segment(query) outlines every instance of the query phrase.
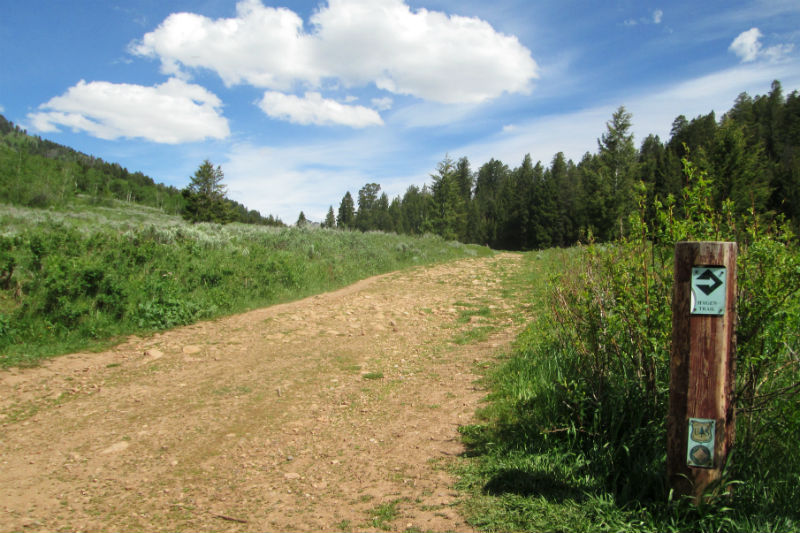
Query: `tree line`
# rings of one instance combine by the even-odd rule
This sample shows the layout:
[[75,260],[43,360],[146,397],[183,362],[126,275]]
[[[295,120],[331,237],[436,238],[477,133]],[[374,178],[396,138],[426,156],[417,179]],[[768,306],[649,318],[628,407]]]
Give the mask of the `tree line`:
[[[665,142],[655,135],[648,135],[637,149],[631,132],[632,115],[622,106],[613,113],[594,153],[587,152],[577,163],[557,152],[547,167],[526,155],[515,169],[493,158],[474,171],[467,158],[445,158],[437,166],[429,184],[409,187],[403,195],[390,200],[377,182],[363,185],[355,200],[349,191],[343,196],[336,214],[332,205],[322,226],[365,231],[376,230],[409,234],[435,233],[447,239],[517,250],[567,246],[586,240],[609,241],[628,232],[628,215],[637,207],[637,198],[645,196],[642,205],[653,206],[653,199],[682,208],[681,192],[685,184],[681,160],[688,155],[697,167],[715,178],[713,200],[717,209],[729,198],[740,211],[749,210],[772,217],[783,216],[797,226],[800,221],[800,94],[796,91],[784,97],[780,82],[774,81],[768,95],[752,97],[742,92],[730,110],[718,119],[713,112],[689,120],[682,114],[673,121],[669,139]],[[653,208],[644,217],[653,222]]]

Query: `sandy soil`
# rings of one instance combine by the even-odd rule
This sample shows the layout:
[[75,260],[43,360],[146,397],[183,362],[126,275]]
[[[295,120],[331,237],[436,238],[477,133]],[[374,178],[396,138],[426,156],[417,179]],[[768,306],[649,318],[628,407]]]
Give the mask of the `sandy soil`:
[[518,255],[502,254],[375,277],[336,292],[166,332],[149,338],[132,338],[108,352],[62,356],[36,368],[0,371],[0,531],[366,531],[470,531],[458,512],[459,497],[445,466],[463,451],[456,428],[471,421],[485,393],[476,382],[480,366],[508,346],[525,320],[520,305],[501,294],[503,276],[520,265]]

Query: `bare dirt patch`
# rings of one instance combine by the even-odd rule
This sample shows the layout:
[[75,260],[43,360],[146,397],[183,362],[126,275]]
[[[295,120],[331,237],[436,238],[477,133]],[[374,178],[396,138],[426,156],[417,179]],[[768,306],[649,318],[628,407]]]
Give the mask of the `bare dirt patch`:
[[504,253],[491,258],[466,260],[371,278],[339,291],[167,332],[145,339],[135,338],[104,353],[67,355],[32,369],[15,369],[0,373],[0,530],[295,531],[470,531],[458,513],[459,497],[444,466],[463,450],[456,428],[470,422],[484,393],[476,383],[478,368],[508,346],[524,321],[519,304],[501,295],[504,277],[519,266],[520,256]]

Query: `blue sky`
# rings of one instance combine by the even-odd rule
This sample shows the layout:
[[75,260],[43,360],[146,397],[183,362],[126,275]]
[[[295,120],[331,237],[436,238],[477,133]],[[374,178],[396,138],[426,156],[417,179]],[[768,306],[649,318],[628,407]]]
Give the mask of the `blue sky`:
[[632,113],[636,145],[650,132],[666,140],[674,117],[727,111],[739,93],[766,94],[773,79],[780,80],[786,93],[800,88],[800,2],[792,1],[615,1],[435,0],[223,1],[103,0],[81,1],[4,0],[0,18],[0,113],[34,133],[182,188],[204,158],[222,167],[230,197],[253,209],[294,222],[302,209],[310,219],[322,220],[330,204],[336,209],[346,190],[354,195],[367,182],[378,182],[391,197],[402,194],[409,185],[423,185],[443,157],[469,157],[474,170],[493,157],[515,168],[527,153],[547,166],[557,151],[576,161],[587,151],[594,152],[612,112],[622,104]]

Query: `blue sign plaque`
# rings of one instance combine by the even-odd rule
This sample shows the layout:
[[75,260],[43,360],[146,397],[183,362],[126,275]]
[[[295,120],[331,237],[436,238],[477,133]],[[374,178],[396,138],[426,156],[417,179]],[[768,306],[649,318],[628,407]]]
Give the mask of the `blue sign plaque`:
[[720,316],[725,314],[727,273],[725,267],[693,267],[691,281],[691,315],[713,315]]

